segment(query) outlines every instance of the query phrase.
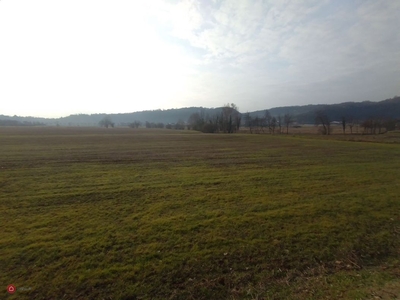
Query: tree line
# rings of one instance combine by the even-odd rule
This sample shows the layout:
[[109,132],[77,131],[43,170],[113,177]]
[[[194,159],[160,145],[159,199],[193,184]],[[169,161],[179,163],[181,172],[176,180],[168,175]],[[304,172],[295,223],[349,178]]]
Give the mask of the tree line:
[[41,122],[20,121],[14,120],[4,120],[0,119],[0,126],[43,126],[47,125]]
[[162,128],[171,129],[181,130],[185,129],[185,122],[184,122],[181,120],[173,124],[165,124],[162,122],[151,122],[147,121],[143,123],[140,121],[135,120],[135,121],[126,125],[131,128],[139,128],[143,126],[146,128],[153,128],[164,129]]
[[203,111],[201,111],[191,114],[188,120],[187,124],[187,128],[193,130],[200,131],[206,133],[215,133],[219,132],[226,133],[233,133],[238,131],[241,125],[241,114],[238,110],[238,107],[233,103],[227,103],[222,107],[221,112],[218,112],[211,115],[208,114]]
[[[174,123],[165,124],[161,122],[135,121],[126,125],[132,128],[136,128],[143,127],[147,128],[172,129],[181,130],[185,129],[199,131],[206,133],[233,133],[238,132],[241,127],[247,127],[250,133],[261,133],[280,134],[284,133],[289,134],[289,128],[294,124],[296,120],[294,115],[287,113],[283,115],[273,116],[269,110],[265,110],[263,114],[253,116],[249,113],[241,114],[237,106],[233,103],[227,103],[219,110],[211,114],[205,110],[201,109],[196,112],[191,114],[186,122],[181,119]],[[364,120],[357,120],[350,115],[344,115],[338,120],[333,120],[328,111],[324,110],[317,110],[314,112],[315,118],[315,124],[319,133],[324,135],[328,135],[332,134],[334,128],[341,128],[343,135],[348,133],[353,134],[355,127],[358,133],[367,134],[380,134],[400,128],[400,119],[385,117],[370,117]],[[114,127],[115,125],[109,116],[105,116],[98,124],[102,127]],[[359,133],[359,127],[363,129]]]
[[397,119],[389,117],[384,117],[372,116],[366,119],[362,120],[357,120],[350,115],[342,116],[339,121],[334,122],[328,114],[328,113],[322,110],[315,111],[315,124],[318,128],[319,132],[324,135],[330,135],[333,131],[332,125],[335,124],[340,125],[343,134],[347,134],[347,127],[350,131],[350,134],[353,134],[353,128],[356,127],[358,133],[358,128],[360,127],[363,129],[361,133],[364,134],[382,134],[391,131],[395,130],[396,128],[400,129],[400,119]]
[[266,110],[263,115],[264,116],[258,117],[260,116],[252,117],[248,112],[244,116],[244,122],[245,126],[249,128],[250,133],[263,133],[268,132],[271,134],[279,133],[283,133],[285,128],[287,135],[289,132],[289,127],[295,122],[294,117],[290,114],[284,114],[284,116],[278,115],[277,117],[271,116],[269,110]]

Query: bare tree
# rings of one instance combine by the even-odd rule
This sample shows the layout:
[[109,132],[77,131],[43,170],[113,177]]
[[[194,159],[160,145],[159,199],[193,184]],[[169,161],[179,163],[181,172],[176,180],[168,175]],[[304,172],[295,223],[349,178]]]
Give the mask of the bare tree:
[[240,114],[238,111],[238,107],[233,103],[228,103],[223,106],[222,111],[220,122],[219,121],[222,131],[225,133],[231,133],[235,132],[239,129],[241,120]]
[[278,115],[277,120],[277,124],[279,128],[279,132],[281,135],[282,131],[282,116],[280,115]]
[[292,115],[288,113],[284,115],[284,123],[286,127],[287,130],[286,131],[287,135],[288,133],[289,127],[294,121],[294,119]]
[[331,122],[328,116],[324,111],[320,110],[317,110],[315,114],[315,125],[317,126],[322,125],[322,127],[320,130],[321,133],[325,135],[330,135],[332,131],[331,126]]
[[249,128],[250,132],[250,133],[254,133],[253,132],[254,121],[248,112],[244,115],[244,123],[245,123],[244,125]]
[[271,128],[272,117],[269,111],[270,110],[266,110],[264,114],[264,120],[263,125],[269,129],[270,133],[272,133],[272,126]]
[[370,117],[362,122],[361,125],[364,129],[363,134],[383,134],[396,128],[396,120],[394,119],[388,118]]
[[275,117],[272,117],[270,124],[270,129],[273,135],[275,133],[275,129],[277,125],[277,121]]
[[351,116],[350,115],[347,119],[347,123],[350,129],[350,133],[353,134],[353,128],[355,124],[354,118]]
[[[199,131],[206,133],[214,133],[219,131],[225,124],[222,123],[223,119],[223,113],[210,116],[205,114],[204,111],[201,111],[197,113],[193,113],[189,118],[187,124],[187,128]],[[229,124],[229,120],[228,118],[228,122]]]
[[257,133],[263,132],[264,134],[265,130],[264,129],[268,127],[267,120],[265,116],[263,117],[256,117],[255,120],[256,127],[257,129]]
[[236,131],[239,131],[241,123],[241,118],[242,118],[240,113],[238,112],[236,112],[234,118],[234,123],[236,127]]
[[110,127],[114,127],[115,124],[114,123],[109,116],[105,116],[99,123],[99,126],[107,128]]
[[346,126],[347,120],[345,116],[342,116],[341,121],[343,132],[343,134],[346,134]]
[[369,118],[365,120],[359,125],[364,128],[363,133],[364,134],[372,133],[373,127],[373,122],[371,118]]
[[359,132],[360,122],[361,124],[360,120],[356,119],[355,120],[354,118],[353,123],[356,128],[356,132],[358,135]]
[[134,120],[136,121],[133,122],[128,124],[129,127],[134,128],[138,128],[140,127],[142,123],[139,121]]
[[207,118],[207,122],[213,124],[214,128],[214,132],[220,132],[222,129],[221,114],[214,114],[216,115]]
[[378,132],[378,134],[384,133],[382,132],[383,126],[383,118],[379,118],[379,117],[375,119],[375,127]]
[[188,123],[188,127],[189,127],[194,130],[199,131],[201,131],[205,123],[205,118],[199,113],[194,113],[190,115],[190,116],[187,123]]
[[180,119],[180,121],[179,119],[177,123],[175,123],[175,125],[173,127],[174,129],[179,130],[183,130],[185,129],[185,125],[184,121]]
[[386,129],[386,131],[392,131],[396,129],[396,124],[397,120],[392,118],[388,118],[384,120],[383,125]]
[[254,127],[255,128],[255,132],[260,134],[261,132],[263,133],[265,132],[264,129],[266,125],[265,124],[265,118],[263,117],[256,116],[253,121]]

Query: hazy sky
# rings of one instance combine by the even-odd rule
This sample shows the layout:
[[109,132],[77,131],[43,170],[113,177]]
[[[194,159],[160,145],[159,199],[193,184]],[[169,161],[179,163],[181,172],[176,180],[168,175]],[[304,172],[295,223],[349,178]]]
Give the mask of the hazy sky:
[[186,107],[191,106],[217,107],[229,102],[235,102],[243,112],[280,106],[307,104],[386,99],[400,94],[400,0],[354,0],[286,0],[282,1],[210,0],[195,1],[127,0],[0,0],[0,114],[13,115],[55,117],[78,113],[103,113],[130,112],[149,109]]

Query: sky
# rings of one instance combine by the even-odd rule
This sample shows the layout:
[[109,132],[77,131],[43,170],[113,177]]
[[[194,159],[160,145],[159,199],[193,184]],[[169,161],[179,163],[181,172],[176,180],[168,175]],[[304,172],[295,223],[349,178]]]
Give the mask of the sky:
[[0,0],[0,114],[25,116],[58,117],[81,113],[118,113],[197,106],[208,107],[219,107],[226,103],[235,103],[241,112],[258,110],[281,106],[372,100],[383,100],[400,94],[400,1],[396,0],[252,0],[203,0],[199,1],[125,0]]

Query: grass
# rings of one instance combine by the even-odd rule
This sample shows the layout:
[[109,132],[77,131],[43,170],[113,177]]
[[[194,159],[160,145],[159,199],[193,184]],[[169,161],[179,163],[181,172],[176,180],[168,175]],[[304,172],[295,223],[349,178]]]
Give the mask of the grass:
[[[2,268],[0,275],[5,298],[15,299],[371,299],[378,297],[390,299],[400,294],[400,271],[398,267],[400,247],[400,149],[398,144],[341,141],[304,136],[236,135],[211,135],[185,131],[82,128],[0,128],[0,206],[1,210],[0,261]],[[12,283],[18,287],[15,295],[8,295],[4,287]]]

